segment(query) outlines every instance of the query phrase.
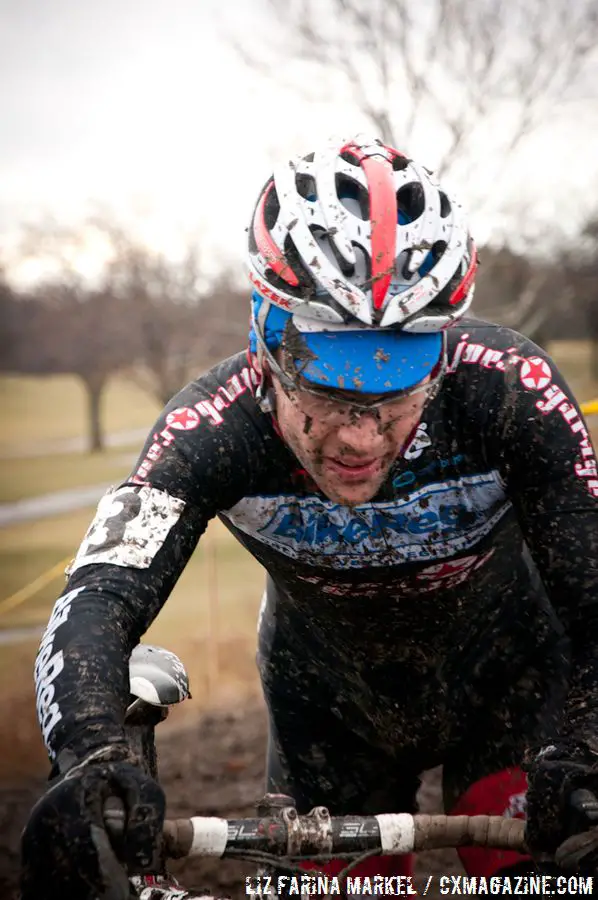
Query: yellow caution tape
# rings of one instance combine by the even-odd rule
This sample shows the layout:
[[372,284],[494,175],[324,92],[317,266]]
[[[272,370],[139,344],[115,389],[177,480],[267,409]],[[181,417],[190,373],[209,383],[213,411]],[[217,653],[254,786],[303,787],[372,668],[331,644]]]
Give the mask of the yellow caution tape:
[[19,590],[1,602],[0,603],[0,617],[21,604],[33,596],[47,585],[57,578],[60,573],[64,574],[65,567],[71,559],[73,555],[70,555],[43,573],[30,583]]
[[591,401],[581,404],[581,410],[584,415],[598,415],[598,399]]

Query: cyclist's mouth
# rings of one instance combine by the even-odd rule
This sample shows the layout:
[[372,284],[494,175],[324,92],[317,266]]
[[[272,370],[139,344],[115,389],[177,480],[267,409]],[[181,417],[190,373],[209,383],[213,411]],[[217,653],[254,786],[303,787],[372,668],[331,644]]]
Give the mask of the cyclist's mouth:
[[379,457],[367,460],[341,460],[337,458],[325,457],[325,463],[330,470],[344,481],[355,481],[368,479],[378,474],[382,461]]

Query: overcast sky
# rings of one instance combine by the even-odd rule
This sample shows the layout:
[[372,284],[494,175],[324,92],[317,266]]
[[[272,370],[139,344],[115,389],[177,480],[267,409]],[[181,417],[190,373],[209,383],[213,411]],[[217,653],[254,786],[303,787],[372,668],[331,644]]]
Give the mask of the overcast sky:
[[[179,227],[196,229],[216,252],[239,258],[244,246],[244,229],[256,195],[276,156],[306,149],[332,131],[353,131],[363,123],[349,102],[332,106],[305,102],[300,95],[282,94],[275,78],[269,80],[247,71],[221,34],[235,28],[251,48],[259,48],[260,0],[70,0],[0,0],[0,229],[11,232],[21,221],[51,213],[64,222],[83,214],[91,202],[100,202],[120,215],[145,214],[151,240],[165,246]],[[515,225],[518,214],[533,208],[538,221],[556,216],[570,218],[588,206],[592,192],[598,192],[598,128],[580,119],[574,126],[548,128],[527,144],[502,191],[510,198]],[[569,150],[569,159],[556,170],[546,151],[547,144]],[[494,222],[492,202],[475,223],[483,238]],[[425,163],[434,164],[432,139]],[[460,186],[467,202],[468,183]]]

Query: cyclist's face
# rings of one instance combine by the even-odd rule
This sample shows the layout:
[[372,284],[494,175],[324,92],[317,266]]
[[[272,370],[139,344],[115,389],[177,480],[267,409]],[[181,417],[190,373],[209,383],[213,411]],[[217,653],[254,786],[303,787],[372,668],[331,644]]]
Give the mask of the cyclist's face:
[[[392,465],[419,421],[427,398],[425,390],[407,397],[402,397],[370,411],[364,411],[324,395],[320,397],[299,389],[286,392],[274,375],[272,379],[276,398],[276,415],[283,437],[299,460],[325,495],[333,501],[350,506],[368,502],[375,496],[386,478]],[[360,394],[360,401],[371,399]]]

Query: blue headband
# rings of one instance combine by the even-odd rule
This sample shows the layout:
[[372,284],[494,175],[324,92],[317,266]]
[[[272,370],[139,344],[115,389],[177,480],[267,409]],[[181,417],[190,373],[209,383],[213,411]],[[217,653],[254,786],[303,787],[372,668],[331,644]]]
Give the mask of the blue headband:
[[[281,309],[273,304],[271,304],[264,327],[264,336],[267,347],[272,351],[276,350],[281,344],[284,329],[287,322],[291,317],[291,314]],[[253,317],[256,318],[259,310],[264,300],[257,291],[253,291],[251,301],[252,305]],[[249,348],[252,353],[257,354],[257,338],[252,322],[249,333]]]

